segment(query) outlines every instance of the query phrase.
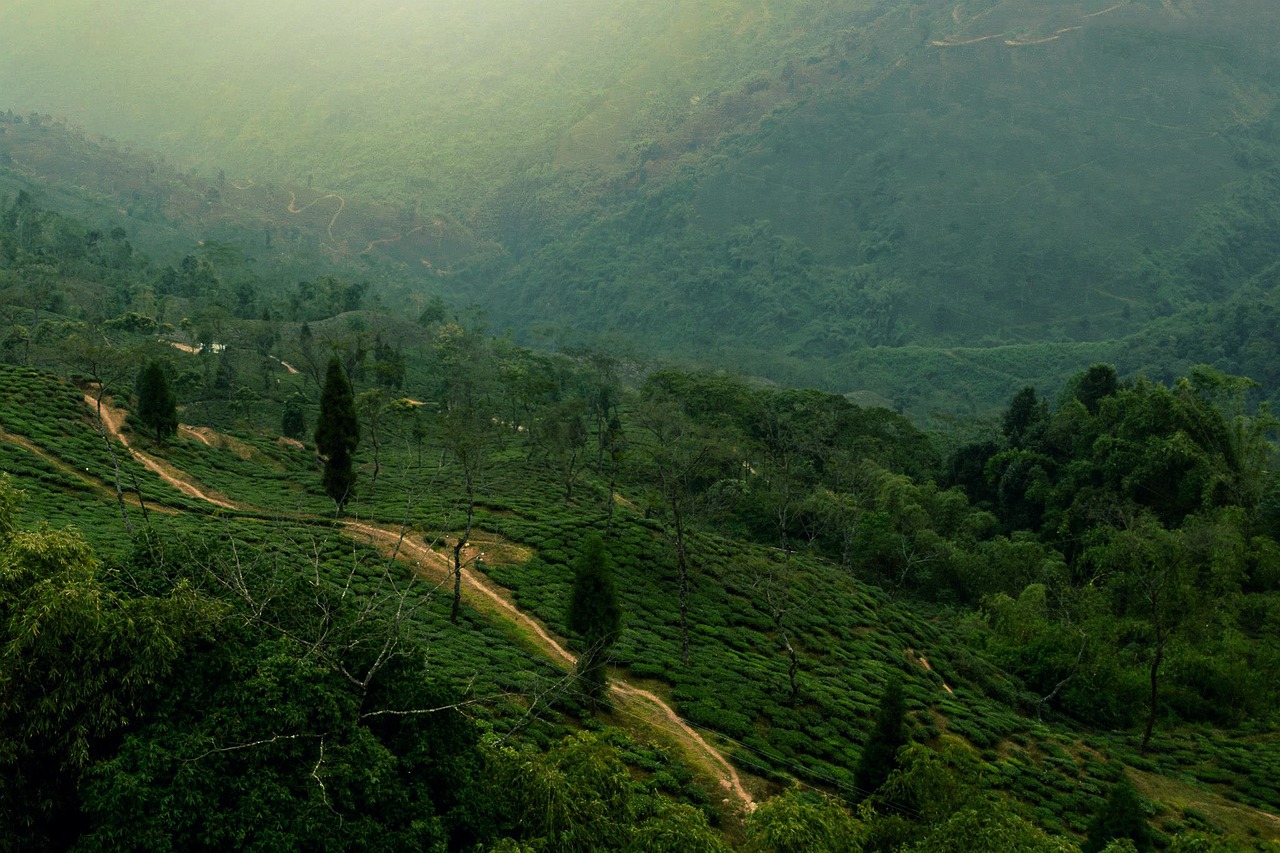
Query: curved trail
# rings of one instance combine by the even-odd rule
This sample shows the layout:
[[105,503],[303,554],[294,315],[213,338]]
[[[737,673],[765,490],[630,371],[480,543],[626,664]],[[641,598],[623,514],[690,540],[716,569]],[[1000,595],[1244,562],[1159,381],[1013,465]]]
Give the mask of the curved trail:
[[[83,470],[69,464],[44,450],[25,437],[8,432],[0,427],[0,440],[20,447],[49,464],[56,469],[80,481],[94,491],[113,500],[117,497],[116,493],[102,481],[93,477]],[[168,506],[153,504],[145,507],[149,510],[167,514],[176,514],[179,510]],[[124,491],[123,498],[130,506],[141,507],[140,499],[134,492]]]
[[268,356],[282,366],[288,374],[295,375],[300,372],[297,368],[275,356]]
[[[683,742],[710,760],[711,769],[727,792],[748,811],[755,809],[756,802],[743,785],[735,767],[698,732],[676,714],[666,702],[652,692],[615,678],[611,682],[611,690],[620,697],[642,700],[652,705]],[[536,638],[536,645],[551,657],[570,667],[576,665],[578,659],[537,620],[520,610],[490,581],[464,567],[461,572],[463,585],[469,590],[480,593],[512,621],[531,632]],[[449,557],[415,541],[407,535],[402,539],[399,530],[361,522],[349,521],[344,526],[349,530],[365,535],[388,550],[393,549],[399,542],[399,553],[416,559],[418,565],[447,573],[452,573],[452,563]]]
[[287,209],[290,214],[300,214],[316,204],[330,198],[334,198],[339,201],[339,205],[329,222],[327,232],[329,239],[336,242],[333,232],[336,221],[345,209],[346,203],[343,197],[335,193],[329,193],[320,196],[299,208],[295,205],[297,201],[295,193],[290,192],[290,202]]
[[1010,40],[1006,39],[1004,43],[1009,46],[1028,46],[1041,44],[1056,40],[1063,34],[1074,31],[1083,29],[1083,26],[1073,26],[1059,29],[1053,34],[1049,36],[1036,39]]
[[[614,678],[610,688],[617,696],[650,704],[664,722],[663,728],[676,737],[707,770],[720,781],[727,794],[747,811],[755,810],[756,801],[743,785],[740,775],[727,758],[698,732],[676,714],[669,704],[652,692]],[[567,667],[575,666],[577,658],[537,620],[517,608],[508,597],[510,593],[483,576],[464,567],[461,572],[463,585],[470,591],[483,595],[504,617],[533,634],[535,644],[547,655]],[[347,531],[367,537],[388,552],[398,547],[397,558],[415,563],[420,570],[452,574],[452,561],[450,557],[415,541],[398,528],[348,520],[343,526]],[[121,431],[125,413],[110,406],[104,398],[101,410],[103,423],[109,435],[117,439],[135,459],[182,493],[226,509],[248,510],[252,508],[213,496],[196,486],[181,472],[130,445]],[[97,402],[91,394],[85,394],[84,399],[91,409],[96,409]]]
[[[298,208],[296,193],[290,190],[290,200],[286,210],[291,214],[297,215],[302,213],[320,202],[330,198],[339,200],[339,205],[330,220],[327,227],[327,235],[329,240],[336,245],[338,241],[334,235],[334,229],[338,219],[344,211],[346,206],[345,198],[338,193],[330,192],[319,196]],[[425,229],[426,225],[418,225],[412,229],[392,237],[370,240],[360,254],[371,252],[377,246],[395,243],[417,232]],[[252,179],[247,179],[243,185],[235,181],[231,182],[232,186],[239,190],[246,190],[254,186],[256,182]]]
[[1083,15],[1082,18],[1086,19],[1107,14],[1129,4],[1130,0],[1122,0],[1119,3],[1099,11]]
[[[125,417],[123,412],[109,405],[105,397],[101,407],[101,416],[108,433],[119,441],[140,464],[152,471],[164,481],[189,497],[204,501],[225,509],[242,509],[238,505],[225,499],[206,493],[181,475],[176,469],[144,452],[131,447],[126,437],[121,430]],[[93,395],[86,393],[84,397],[86,403],[96,411],[97,402]]]
[[[1049,35],[1036,38],[1023,37],[1005,38],[1006,33],[997,33],[975,37],[963,38],[954,34],[930,42],[931,46],[944,48],[957,47],[975,44],[1002,37],[1004,45],[1012,47],[1033,46],[1058,40],[1064,34],[1083,29],[1081,25],[1062,27]],[[1112,6],[1090,13],[1081,15],[1079,20],[1085,20],[1108,14],[1128,5],[1132,0],[1121,0]],[[958,25],[963,24],[960,13],[963,4],[958,4],[952,11],[952,21]],[[989,10],[973,18],[969,23],[984,17],[994,10]]]
[[409,231],[405,232],[394,237],[378,239],[369,241],[362,253],[371,252],[375,246],[392,244],[401,240],[417,232],[425,229],[426,225],[419,225]]

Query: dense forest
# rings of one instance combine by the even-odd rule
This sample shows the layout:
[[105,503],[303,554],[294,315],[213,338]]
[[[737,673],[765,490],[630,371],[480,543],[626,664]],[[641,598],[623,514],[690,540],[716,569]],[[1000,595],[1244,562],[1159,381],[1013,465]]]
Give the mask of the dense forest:
[[820,390],[784,390],[713,372],[647,365],[598,350],[529,351],[488,333],[477,315],[435,301],[409,320],[369,308],[367,284],[333,277],[287,283],[256,278],[246,263],[191,254],[163,264],[134,249],[125,230],[96,231],[19,193],[2,204],[0,278],[7,321],[2,351],[3,735],[5,847],[272,848],[912,850],[1105,848],[1268,849],[1280,809],[1280,499],[1273,416],[1256,402],[1254,382],[1201,365],[1168,383],[1087,366],[1061,388],[1018,390],[994,425],[925,434],[902,415]]

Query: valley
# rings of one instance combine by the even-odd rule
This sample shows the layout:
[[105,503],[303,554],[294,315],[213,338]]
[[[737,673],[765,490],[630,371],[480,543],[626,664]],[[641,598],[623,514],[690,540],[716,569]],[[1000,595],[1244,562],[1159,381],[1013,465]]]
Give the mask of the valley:
[[142,1],[16,0],[0,8],[0,779],[0,849],[402,849],[524,851],[1271,851],[1280,847],[1280,601],[1279,360],[1280,10],[1264,0],[703,0],[682,4],[611,0],[229,3],[162,14]]

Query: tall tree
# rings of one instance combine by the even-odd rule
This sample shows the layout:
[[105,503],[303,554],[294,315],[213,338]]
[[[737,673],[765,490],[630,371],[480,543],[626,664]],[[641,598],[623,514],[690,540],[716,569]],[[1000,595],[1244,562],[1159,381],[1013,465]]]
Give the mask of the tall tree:
[[580,476],[585,459],[588,435],[584,418],[587,400],[577,397],[563,401],[548,408],[542,420],[539,440],[545,452],[548,465],[556,472],[564,487],[564,501],[567,505],[572,499],[574,487]]
[[355,481],[353,456],[360,439],[360,429],[355,407],[354,393],[340,359],[335,355],[330,358],[321,397],[320,410],[315,435],[316,448],[325,461],[323,480],[325,491],[336,503],[340,513],[352,495]]
[[381,428],[383,424],[383,416],[386,410],[387,396],[385,389],[377,388],[361,393],[357,401],[357,408],[359,413],[365,420],[368,426],[368,433],[372,443],[374,467],[370,484],[370,490],[374,489],[381,469]]
[[586,540],[584,549],[574,563],[574,580],[568,608],[568,626],[581,637],[583,649],[578,662],[577,671],[586,692],[593,702],[601,703],[606,690],[605,665],[608,651],[617,640],[621,624],[621,610],[613,584],[611,564],[601,537],[593,535]]
[[1150,645],[1148,668],[1149,697],[1146,720],[1140,746],[1141,753],[1147,752],[1160,709],[1161,693],[1161,670],[1170,638],[1181,630],[1188,614],[1188,597],[1192,584],[1189,577],[1185,538],[1181,530],[1167,530],[1150,513],[1142,512],[1135,517],[1122,519],[1123,528],[1103,533],[1106,542],[1089,551],[1087,558],[1101,570],[1113,573],[1109,585],[1114,597],[1117,611],[1145,626]]
[[108,434],[102,412],[103,400],[110,390],[133,372],[137,363],[130,351],[114,346],[99,329],[80,335],[74,335],[62,341],[59,350],[61,356],[72,369],[88,376],[95,391],[93,398],[97,420],[98,430],[112,462],[117,501],[126,531],[132,536],[133,529],[123,495],[121,469],[114,445]]
[[905,724],[906,712],[901,678],[893,675],[888,682],[882,695],[876,718],[875,727],[863,750],[855,774],[855,785],[859,795],[865,797],[875,792],[899,765],[897,754],[900,748],[908,742]]
[[434,392],[444,409],[441,420],[441,436],[443,447],[452,458],[461,476],[465,516],[464,524],[454,543],[453,558],[454,591],[450,618],[455,625],[460,617],[461,577],[464,561],[464,551],[474,527],[477,498],[489,460],[490,453],[498,437],[490,397],[495,381],[493,348],[485,334],[482,318],[472,317],[465,323],[444,323],[437,330],[432,348],[438,360],[439,383]]
[[1026,386],[1015,394],[1002,418],[1002,431],[1011,445],[1019,447],[1024,445],[1029,439],[1034,438],[1037,430],[1048,419],[1048,409],[1047,402],[1039,399],[1034,387]]
[[453,547],[453,566],[454,588],[450,619],[456,624],[460,616],[461,590],[461,573],[466,561],[464,554],[474,528],[477,500],[496,435],[492,420],[481,410],[469,404],[460,404],[443,415],[441,437],[443,445],[452,458],[461,477],[463,508],[465,520]]
[[176,433],[178,424],[175,399],[169,387],[162,365],[156,360],[151,360],[142,370],[137,380],[136,391],[138,402],[138,415],[142,422],[155,431],[156,441],[162,441],[167,437]]
[[619,469],[626,452],[626,437],[619,419],[615,413],[609,420],[604,434],[601,438],[601,445],[607,450],[610,462],[609,467],[609,483],[604,536],[608,537],[612,531],[614,512],[617,500],[616,490]]

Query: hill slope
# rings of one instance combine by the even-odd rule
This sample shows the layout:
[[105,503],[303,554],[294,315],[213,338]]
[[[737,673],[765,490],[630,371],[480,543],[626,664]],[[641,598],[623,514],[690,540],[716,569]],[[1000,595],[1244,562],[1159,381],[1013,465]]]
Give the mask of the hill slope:
[[[416,288],[483,304],[497,326],[533,338],[626,340],[642,349],[839,391],[870,391],[920,415],[941,403],[989,407],[1025,382],[1055,386],[1088,358],[1109,357],[1127,371],[1161,365],[1123,340],[1157,320],[1229,301],[1273,263],[1279,79],[1272,45],[1280,31],[1280,10],[1265,0],[1040,3],[1024,0],[835,3],[828,0],[711,0],[679,5],[561,0],[537,9],[489,4],[325,4],[300,28],[291,5],[226,4],[215,16],[189,8],[163,20],[136,4],[113,6],[16,2],[0,11],[1,101],[48,111],[235,173],[217,186],[222,204],[253,207],[258,228],[280,231],[311,217],[316,246],[340,259],[388,258]],[[952,360],[934,348],[1030,346],[1022,367],[962,400],[950,394],[967,373],[936,370]],[[1206,352],[1206,360],[1237,371],[1259,359]],[[376,217],[351,219],[363,198],[383,205]],[[124,44],[139,71],[125,74],[113,56]],[[266,187],[267,179],[294,181],[289,190]]]

